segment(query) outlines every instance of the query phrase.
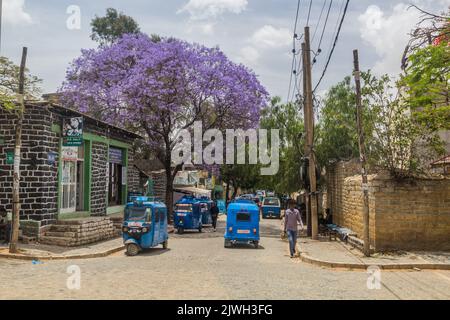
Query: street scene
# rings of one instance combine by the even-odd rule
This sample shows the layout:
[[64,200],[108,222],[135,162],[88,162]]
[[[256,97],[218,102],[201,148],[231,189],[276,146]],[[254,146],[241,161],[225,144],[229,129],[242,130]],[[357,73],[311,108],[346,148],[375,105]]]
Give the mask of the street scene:
[[[103,2],[0,0],[0,285],[0,300],[229,300],[238,304],[242,300],[450,300],[450,0],[433,1],[271,0],[199,0]],[[269,315],[266,303],[260,305],[253,315]],[[196,311],[185,306],[177,315]]]

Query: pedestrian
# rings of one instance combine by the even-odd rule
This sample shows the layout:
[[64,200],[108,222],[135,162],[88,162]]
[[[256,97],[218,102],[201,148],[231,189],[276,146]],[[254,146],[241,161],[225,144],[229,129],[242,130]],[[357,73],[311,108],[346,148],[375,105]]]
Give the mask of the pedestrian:
[[212,225],[214,229],[214,232],[216,232],[216,230],[217,222],[219,214],[219,209],[216,203],[217,202],[213,202],[210,210],[212,219]]
[[296,251],[296,247],[298,232],[298,222],[303,230],[304,228],[300,213],[295,207],[296,201],[292,199],[289,202],[289,209],[285,213],[284,230],[284,234],[288,233],[287,234],[289,242],[290,254],[291,258],[294,258]]
[[7,211],[4,207],[0,207],[0,225],[1,225],[5,227],[5,239],[4,243],[9,243],[10,241],[10,237],[12,220],[12,216],[11,212],[7,212]]

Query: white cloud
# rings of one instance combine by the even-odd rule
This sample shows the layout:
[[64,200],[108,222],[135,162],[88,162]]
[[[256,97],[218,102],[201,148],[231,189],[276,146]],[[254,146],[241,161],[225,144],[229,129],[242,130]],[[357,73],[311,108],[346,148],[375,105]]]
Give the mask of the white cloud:
[[[399,3],[393,7],[391,12],[385,12],[379,7],[375,5],[369,6],[365,12],[359,16],[358,20],[360,24],[360,34],[363,41],[374,48],[380,59],[376,61],[372,69],[377,74],[389,74],[396,77],[401,71],[401,58],[410,38],[409,34],[420,20],[420,12],[410,7],[410,5],[405,3]],[[441,8],[445,9],[445,5],[449,4],[450,0],[431,1],[429,0],[415,0],[413,2],[423,8],[429,8],[435,11],[442,4]]]
[[244,63],[242,64],[254,66],[258,63],[257,62],[260,57],[259,51],[255,48],[251,46],[246,46],[240,50],[240,54],[238,58],[239,62]]
[[227,12],[230,12],[235,14],[239,14],[245,10],[248,4],[248,0],[189,0],[189,2],[182,7],[177,13],[188,12],[192,20],[203,20],[207,19],[216,18],[221,15]]
[[288,29],[284,28],[276,28],[270,25],[265,25],[254,33],[252,37],[251,42],[256,46],[271,48],[285,47],[290,45],[292,42],[292,34]]
[[33,21],[30,14],[25,11],[25,0],[3,0],[3,18],[5,22],[14,25],[27,24],[31,24]]

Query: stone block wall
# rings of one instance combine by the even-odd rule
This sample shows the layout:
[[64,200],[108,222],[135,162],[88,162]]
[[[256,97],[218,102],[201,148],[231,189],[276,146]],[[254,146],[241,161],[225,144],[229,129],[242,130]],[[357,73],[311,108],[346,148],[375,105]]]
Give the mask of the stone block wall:
[[107,203],[107,189],[108,177],[107,173],[108,169],[108,146],[105,144],[97,142],[93,142],[92,147],[92,171],[91,178],[92,176],[91,197],[91,215],[96,216],[106,215]]
[[[58,176],[57,161],[53,166],[47,163],[48,152],[59,152],[59,136],[51,130],[51,126],[55,119],[53,114],[44,106],[27,106],[24,115],[22,137],[22,149],[20,193],[21,204],[20,219],[40,221],[41,227],[56,222],[58,193],[57,186]],[[6,151],[14,151],[15,117],[0,108],[0,138],[6,142],[0,148],[0,205],[12,211],[12,187],[13,165],[6,165]]]
[[[450,179],[417,179],[410,181],[398,181],[393,179],[386,173],[368,175],[369,185],[370,235],[371,245],[378,251],[397,249],[408,250],[450,250]],[[328,205],[333,214],[333,222],[341,226],[346,227],[357,233],[360,239],[363,233],[362,214],[363,210],[362,181],[360,174],[354,175],[359,169],[354,160],[350,163],[338,163],[328,170]]]
[[134,154],[133,150],[129,149],[128,156],[127,182],[128,188],[128,192],[139,192],[140,190],[140,175],[139,171],[134,165]]
[[166,174],[164,170],[159,171],[151,172],[151,179],[153,179],[155,196],[161,199],[165,202],[166,196],[166,191],[167,183]]

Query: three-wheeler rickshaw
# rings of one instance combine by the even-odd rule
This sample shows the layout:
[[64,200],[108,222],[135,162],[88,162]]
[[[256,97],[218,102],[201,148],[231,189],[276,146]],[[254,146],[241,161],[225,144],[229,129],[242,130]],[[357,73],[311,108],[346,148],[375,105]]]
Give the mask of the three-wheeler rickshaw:
[[259,247],[260,236],[259,231],[259,223],[260,219],[258,206],[251,200],[236,200],[229,204],[227,211],[227,221],[226,232],[224,236],[225,240],[224,247],[229,248],[236,244],[242,243],[247,244],[253,244],[257,250]]
[[261,206],[261,210],[263,219],[269,218],[270,217],[274,217],[279,219],[283,218],[281,216],[281,204],[279,198],[273,197],[266,197],[263,201]]
[[202,219],[201,204],[199,200],[193,196],[184,196],[175,204],[174,213],[174,226],[177,230],[178,234],[183,234],[185,230],[197,230],[202,233]]
[[209,197],[203,196],[204,197],[199,197],[198,199],[200,203],[200,208],[202,215],[202,225],[212,225],[212,219],[211,210],[213,202]]
[[144,249],[152,248],[162,244],[163,248],[167,250],[168,244],[168,232],[167,209],[164,203],[154,198],[144,197],[131,197],[131,201],[125,206],[123,223],[122,227],[123,241],[126,247],[126,251],[127,255],[134,256]]

